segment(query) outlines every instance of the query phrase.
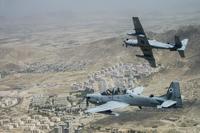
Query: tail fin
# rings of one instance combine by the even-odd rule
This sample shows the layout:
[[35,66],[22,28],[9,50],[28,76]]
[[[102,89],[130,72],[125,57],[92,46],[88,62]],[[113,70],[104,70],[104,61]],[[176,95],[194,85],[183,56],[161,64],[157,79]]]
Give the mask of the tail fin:
[[177,102],[175,106],[178,107],[182,107],[182,100],[180,90],[179,82],[178,81],[175,81],[171,82],[171,83],[166,95],[167,100],[172,100]]
[[180,42],[180,38],[177,36],[175,36],[175,47],[179,53],[179,54],[181,57],[185,57],[185,52],[184,54],[188,41],[188,39],[185,39],[181,41]]
[[182,46],[182,44],[179,37],[177,36],[175,36],[175,47],[177,48],[181,48]]

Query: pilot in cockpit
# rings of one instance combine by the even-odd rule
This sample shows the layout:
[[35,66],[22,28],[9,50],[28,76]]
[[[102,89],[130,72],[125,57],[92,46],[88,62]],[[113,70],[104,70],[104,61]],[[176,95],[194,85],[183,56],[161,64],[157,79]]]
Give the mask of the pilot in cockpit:
[[106,92],[107,95],[112,95],[112,91],[109,89],[107,89]]
[[100,94],[105,95],[109,95],[107,96],[112,95],[118,95],[125,94],[126,93],[126,89],[121,89],[118,87],[113,88],[112,90],[110,89],[108,89]]

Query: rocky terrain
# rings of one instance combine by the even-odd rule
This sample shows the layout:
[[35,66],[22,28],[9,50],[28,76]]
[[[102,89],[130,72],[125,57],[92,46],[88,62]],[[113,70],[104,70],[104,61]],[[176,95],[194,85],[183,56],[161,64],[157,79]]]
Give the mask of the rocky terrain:
[[[117,117],[98,114],[94,116],[86,116],[81,114],[78,108],[78,115],[74,120],[75,127],[80,126],[80,123],[84,123],[84,132],[117,132],[122,131],[126,132],[130,131],[147,132],[200,132],[200,121],[199,114],[200,107],[199,100],[200,90],[199,92],[200,71],[199,67],[200,63],[199,56],[200,58],[200,25],[192,25],[184,24],[190,20],[177,18],[176,22],[184,22],[181,27],[176,24],[164,25],[161,33],[155,33],[156,25],[161,25],[158,23],[152,27],[147,25],[147,33],[150,38],[159,40],[165,42],[173,42],[175,34],[180,36],[182,39],[189,38],[189,43],[186,52],[186,58],[180,58],[177,52],[173,52],[165,50],[154,50],[154,55],[159,67],[155,69],[150,67],[144,59],[134,56],[142,53],[139,48],[127,47],[129,48],[122,47],[122,42],[125,37],[125,32],[131,28],[124,24],[124,18],[116,22],[116,18],[106,25],[101,19],[92,23],[70,23],[48,24],[50,25],[42,24],[38,25],[34,24],[15,25],[1,24],[0,39],[0,98],[1,102],[0,111],[0,118],[10,120],[0,121],[0,132],[30,132],[27,128],[30,124],[25,124],[29,119],[37,123],[39,120],[35,121],[34,114],[30,113],[31,102],[36,103],[43,102],[37,96],[34,100],[34,96],[43,95],[51,100],[54,98],[58,101],[63,98],[65,102],[70,102],[64,98],[69,97],[70,93],[79,90],[83,90],[88,87],[92,88],[96,91],[106,88],[118,86],[133,87],[138,85],[145,86],[144,95],[148,95],[152,94],[157,95],[166,94],[166,89],[172,80],[179,80],[184,101],[182,109],[174,109],[160,110],[149,108],[144,108],[140,110],[136,107],[130,107],[120,111],[120,116]],[[19,117],[19,122],[24,122],[24,128],[13,128],[17,125],[8,126],[7,121],[15,122],[10,118]],[[53,128],[51,119],[54,115],[43,118],[50,124],[48,125],[41,125],[41,133],[43,128],[45,132],[49,131]],[[78,102],[74,104],[72,103],[65,105],[67,109],[79,107]],[[73,115],[69,118],[75,117],[71,111],[65,115]],[[89,80],[94,80],[93,84],[89,84]],[[10,105],[7,101],[12,101]],[[27,117],[27,121],[22,118]],[[58,104],[52,105],[56,107]],[[8,104],[8,108],[4,107]],[[79,118],[83,118],[82,122]],[[74,101],[77,100],[75,96]],[[45,124],[41,122],[38,124]],[[195,20],[194,22],[199,23]]]

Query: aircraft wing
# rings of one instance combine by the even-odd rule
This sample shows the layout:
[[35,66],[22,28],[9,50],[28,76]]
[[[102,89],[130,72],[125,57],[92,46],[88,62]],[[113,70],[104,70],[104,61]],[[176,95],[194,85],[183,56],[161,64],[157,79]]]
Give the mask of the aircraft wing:
[[121,102],[115,101],[110,101],[106,103],[98,106],[94,108],[89,109],[84,112],[89,113],[97,113],[100,112],[98,113],[111,110],[118,108],[124,108],[128,106],[129,106],[129,104]]
[[[156,67],[156,64],[155,59],[153,55],[152,49],[149,43],[148,38],[147,38],[142,26],[138,17],[133,17],[132,20],[133,18],[133,22],[135,29],[136,35],[138,43],[141,44],[140,48],[142,51],[144,56],[142,57],[145,58],[147,60],[152,67]],[[140,57],[142,56],[137,56]]]
[[135,28],[135,32],[138,42],[139,43],[145,45],[149,45],[149,43],[145,33],[142,26],[138,17],[133,17],[132,20],[133,18],[133,23]]
[[134,93],[138,95],[139,95],[143,92],[144,88],[143,86],[139,87],[134,88]]
[[[155,59],[153,54],[152,49],[151,47],[140,47],[141,51],[142,51],[144,56],[143,57],[144,58],[148,61],[151,66],[152,67],[156,67],[156,64]],[[142,56],[136,55],[139,57],[140,57]]]
[[133,18],[133,22],[135,29],[135,33],[138,35],[142,35],[146,36],[142,26],[138,17],[133,17],[132,20]]
[[161,107],[166,107],[164,108],[170,107],[177,103],[177,102],[172,100],[168,100],[164,102],[161,104]]

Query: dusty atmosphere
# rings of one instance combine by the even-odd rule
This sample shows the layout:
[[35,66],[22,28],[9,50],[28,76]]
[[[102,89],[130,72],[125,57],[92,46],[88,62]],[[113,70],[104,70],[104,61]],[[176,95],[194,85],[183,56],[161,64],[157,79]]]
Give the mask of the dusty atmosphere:
[[[78,0],[76,2],[70,1],[50,2],[46,0],[42,2],[32,0],[13,1],[0,0],[0,132],[5,133],[57,133],[62,131],[76,133],[112,133],[145,132],[181,132],[196,133],[200,132],[200,67],[200,2],[197,0],[179,0],[175,1],[154,0],[147,2],[143,0],[140,2],[128,0],[123,1],[115,0],[109,0],[106,5],[107,0],[98,1],[86,0],[85,2]],[[102,114],[85,114],[86,103],[83,98],[88,89],[99,91],[114,87],[130,87],[144,86],[144,95],[148,95],[153,94],[158,96],[166,93],[166,89],[174,79],[179,81],[183,98],[183,108],[158,109],[145,107],[141,110],[137,107],[131,106],[116,112],[120,113],[119,117]],[[157,68],[151,68],[146,60],[134,56],[142,53],[139,48],[130,47],[126,48],[122,46],[123,40],[127,37],[126,33],[133,30],[131,16],[138,16],[148,37],[154,39],[164,42],[174,42],[174,35],[179,35],[181,39],[188,38],[189,42],[186,51],[186,58],[180,58],[177,52],[172,52],[168,50],[153,50],[158,66]],[[63,125],[68,128],[63,130]]]

